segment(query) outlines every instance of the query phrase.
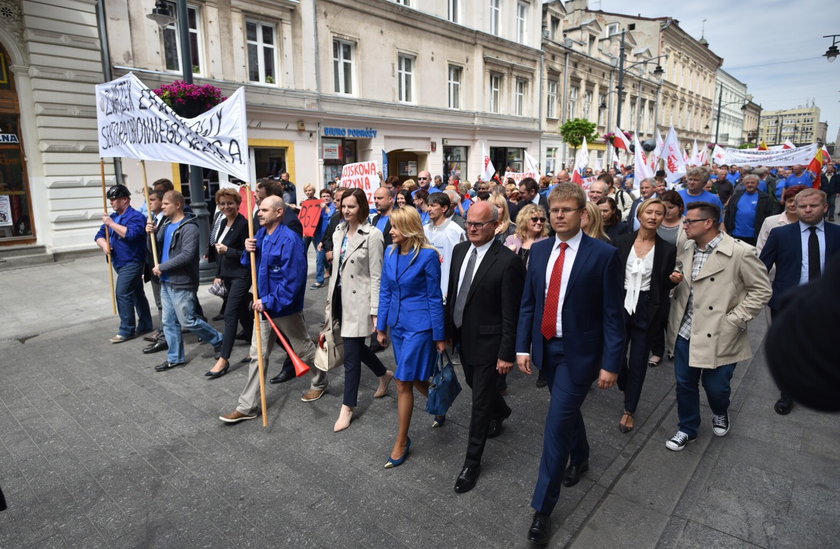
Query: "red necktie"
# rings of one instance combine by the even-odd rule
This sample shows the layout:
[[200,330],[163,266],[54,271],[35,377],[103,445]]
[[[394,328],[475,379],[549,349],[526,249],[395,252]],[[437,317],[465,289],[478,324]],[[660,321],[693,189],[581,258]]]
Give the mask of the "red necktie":
[[560,253],[553,267],[550,280],[544,308],[541,330],[542,335],[547,339],[551,339],[557,336],[557,317],[561,288],[562,277],[565,252],[569,245],[564,242],[560,242]]

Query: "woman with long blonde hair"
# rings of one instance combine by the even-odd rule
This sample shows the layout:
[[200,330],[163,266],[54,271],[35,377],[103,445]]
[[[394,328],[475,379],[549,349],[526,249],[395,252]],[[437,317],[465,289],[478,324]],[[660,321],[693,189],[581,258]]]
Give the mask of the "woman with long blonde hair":
[[516,221],[516,232],[506,238],[504,245],[516,253],[527,267],[527,261],[532,244],[547,238],[548,234],[548,220],[547,215],[543,207],[535,204],[528,204],[519,211]]
[[511,221],[507,199],[503,194],[497,193],[493,193],[490,197],[489,201],[497,207],[499,211],[499,222],[495,232],[495,237],[502,245],[510,235],[514,234],[516,227]]
[[386,252],[382,272],[377,320],[377,339],[382,346],[387,345],[389,327],[397,367],[394,375],[398,389],[398,434],[384,468],[391,468],[401,465],[407,459],[411,444],[408,434],[414,403],[414,388],[426,397],[435,361],[439,353],[445,351],[445,329],[443,299],[440,287],[441,270],[439,255],[426,238],[419,213],[413,208],[403,208],[392,211],[390,219],[392,243]]
[[581,229],[589,236],[603,241],[611,244],[611,242],[604,229],[602,214],[598,206],[591,201],[587,201],[581,217]]

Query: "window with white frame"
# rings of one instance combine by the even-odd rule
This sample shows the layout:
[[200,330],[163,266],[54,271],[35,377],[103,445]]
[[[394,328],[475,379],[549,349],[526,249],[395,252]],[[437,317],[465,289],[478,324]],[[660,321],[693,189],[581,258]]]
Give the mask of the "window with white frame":
[[597,123],[600,127],[605,125],[606,108],[607,104],[606,105],[607,95],[605,94],[599,94],[598,115],[598,119]]
[[579,88],[575,87],[569,89],[568,106],[568,110],[567,119],[569,120],[574,119],[577,112],[577,103],[579,96]]
[[400,54],[398,57],[397,78],[398,82],[398,98],[400,102],[411,103],[414,101],[414,82],[413,73],[415,57],[405,54]]
[[354,62],[354,53],[355,45],[351,42],[339,39],[333,39],[333,46],[334,89],[336,93],[349,94],[353,94]]
[[593,96],[593,90],[587,90],[584,95],[583,114],[583,118],[589,121],[592,106]]
[[246,35],[248,62],[248,81],[272,84],[276,83],[277,76],[276,65],[276,49],[275,26],[261,21],[246,20]]
[[501,105],[501,97],[502,75],[494,73],[491,73],[489,79],[489,108],[491,113],[499,113]]
[[557,96],[558,82],[555,80],[547,80],[547,95],[546,118],[557,118],[556,114]]
[[606,32],[606,36],[608,37],[619,33],[619,24],[617,23],[612,23],[607,25]]
[[546,147],[545,170],[546,174],[550,173],[554,174],[556,171],[557,156],[558,148],[554,147]]
[[462,67],[455,65],[448,65],[448,107],[452,109],[461,109],[461,95],[462,75],[463,71]]
[[454,23],[460,23],[460,0],[448,0],[448,20]]
[[501,4],[502,0],[490,0],[490,32],[492,35],[499,36],[501,32]]
[[515,110],[514,114],[517,116],[525,116],[525,98],[527,90],[527,80],[521,78],[517,78],[515,84]]
[[526,39],[527,19],[528,4],[521,2],[517,3],[516,20],[516,40],[520,43],[525,43]]
[[[181,37],[175,21],[174,21],[162,29],[165,68],[169,71],[183,72],[181,65]],[[192,72],[199,75],[202,71],[202,64],[200,16],[197,6],[187,6],[187,25],[189,33]],[[176,4],[172,2],[165,2],[171,13],[176,13]]]

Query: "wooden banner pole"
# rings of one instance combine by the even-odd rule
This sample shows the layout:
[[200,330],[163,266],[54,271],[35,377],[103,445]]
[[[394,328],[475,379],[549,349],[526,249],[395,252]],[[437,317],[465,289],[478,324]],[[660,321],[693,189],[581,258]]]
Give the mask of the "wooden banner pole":
[[[261,319],[260,314],[255,308],[254,312],[254,332],[258,358],[260,393],[263,426],[268,428],[267,409],[267,404],[265,384],[265,369],[263,349],[263,344],[261,336]],[[253,211],[252,199],[253,195],[250,186],[246,182],[246,204],[249,233],[249,238],[254,238]],[[250,266],[252,286],[252,295],[255,303],[259,298],[259,293],[257,285],[256,266],[256,256],[255,252],[250,252]]]
[[[106,254],[110,283],[110,290],[112,305],[112,311],[115,316],[117,313],[114,274],[111,262],[111,247],[109,230],[107,224],[105,227],[105,238],[110,252]],[[103,199],[103,210],[105,216],[109,216],[105,175],[105,166],[104,159],[100,158],[100,165]]]
[[[143,175],[143,184],[144,194],[147,206],[148,216],[148,221],[153,224],[155,223],[155,217],[149,206],[150,197],[149,194],[147,174],[145,162],[142,158],[140,161]],[[156,235],[155,233],[150,233],[150,238],[152,249],[154,266],[157,267],[159,263],[157,248]]]

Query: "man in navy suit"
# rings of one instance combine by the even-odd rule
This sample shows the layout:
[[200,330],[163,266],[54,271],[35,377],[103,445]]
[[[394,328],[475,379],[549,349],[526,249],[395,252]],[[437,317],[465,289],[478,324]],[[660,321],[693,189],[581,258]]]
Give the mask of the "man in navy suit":
[[515,342],[519,369],[530,376],[533,365],[544,370],[551,396],[544,434],[544,447],[532,503],[535,513],[527,539],[537,544],[547,544],[550,530],[549,516],[559,499],[560,485],[573,486],[588,468],[589,447],[580,409],[591,383],[597,378],[599,388],[607,389],[615,385],[621,365],[624,340],[622,298],[623,269],[613,246],[589,237],[581,231],[581,217],[586,201],[583,191],[577,184],[559,183],[549,195],[550,222],[557,236],[532,245]]
[[[799,222],[772,229],[767,241],[759,256],[769,270],[776,265],[776,274],[773,283],[773,295],[769,303],[772,317],[779,310],[783,294],[801,285],[814,281],[822,275],[829,260],[836,254],[840,253],[840,227],[823,221],[828,208],[826,193],[817,189],[805,189],[795,196],[796,206]],[[792,398],[782,390],[780,399],[774,404],[774,410],[781,415],[789,414],[792,407]]]

